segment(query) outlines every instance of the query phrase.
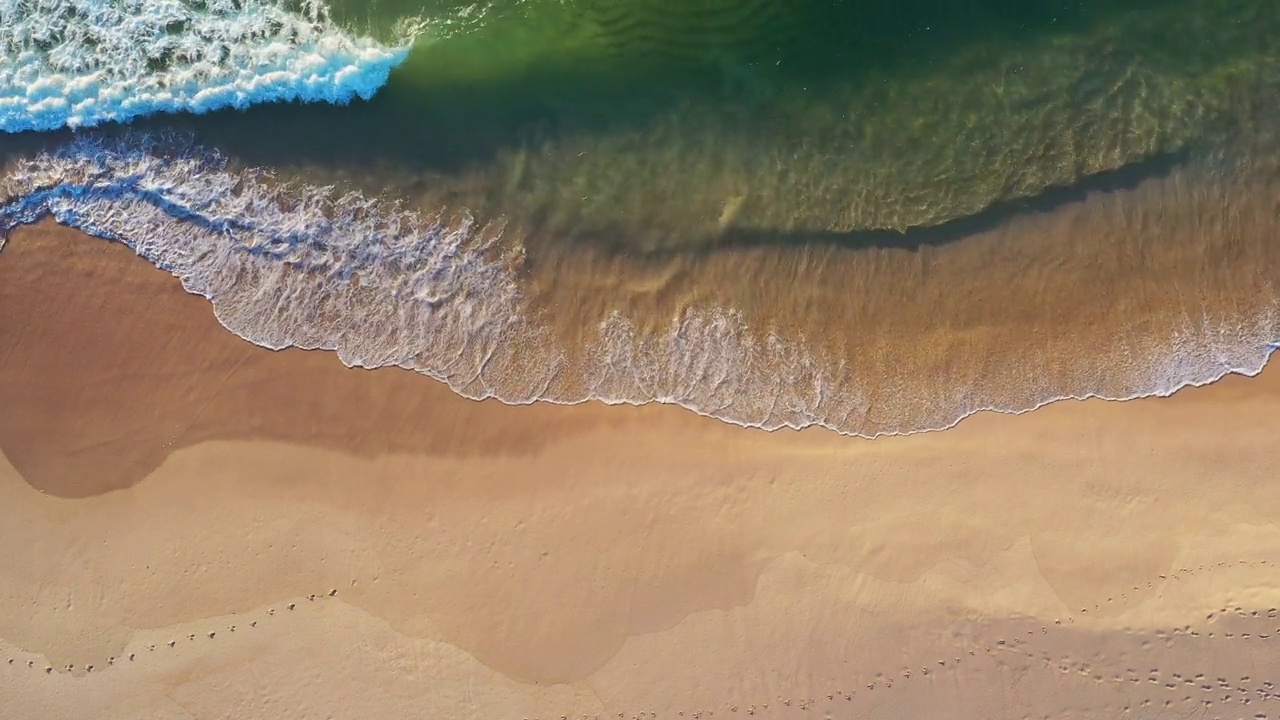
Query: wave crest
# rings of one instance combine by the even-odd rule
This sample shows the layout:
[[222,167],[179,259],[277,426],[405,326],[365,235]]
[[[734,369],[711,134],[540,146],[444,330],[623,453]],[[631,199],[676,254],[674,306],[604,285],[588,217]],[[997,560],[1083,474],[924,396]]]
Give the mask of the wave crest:
[[44,131],[91,126],[165,112],[202,112],[266,102],[291,101],[346,103],[355,97],[368,98],[386,83],[390,70],[406,58],[415,26],[404,25],[400,45],[391,48],[369,39],[352,37],[335,25],[318,0],[305,0],[293,8],[265,0],[0,0],[0,131]]

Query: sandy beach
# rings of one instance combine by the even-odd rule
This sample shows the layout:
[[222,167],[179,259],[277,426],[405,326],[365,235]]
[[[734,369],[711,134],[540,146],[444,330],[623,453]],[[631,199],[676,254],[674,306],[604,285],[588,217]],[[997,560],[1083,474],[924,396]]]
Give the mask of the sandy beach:
[[399,369],[350,370],[328,352],[264,351],[220,328],[207,302],[123,247],[46,223],[15,231],[0,257],[0,451],[0,607],[0,689],[7,718],[727,718],[1280,717],[1280,528],[1276,526],[1280,370],[1132,402],[1068,401],[1018,416],[979,413],[949,431],[866,441],[819,431],[747,431],[673,407],[511,406],[462,399],[432,380]]

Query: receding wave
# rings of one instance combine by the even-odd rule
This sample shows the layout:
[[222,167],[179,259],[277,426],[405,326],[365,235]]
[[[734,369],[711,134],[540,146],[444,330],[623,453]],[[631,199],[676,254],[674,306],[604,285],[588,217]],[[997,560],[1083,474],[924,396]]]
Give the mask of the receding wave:
[[356,97],[368,98],[386,83],[390,71],[406,58],[415,26],[403,22],[400,43],[389,47],[371,39],[355,37],[335,25],[319,1],[306,0],[293,7],[269,0],[89,0],[0,0],[0,131],[40,131],[91,126],[165,112],[202,112],[279,101],[346,103]]
[[[1011,378],[1016,397],[958,386],[921,397],[901,379],[849,377],[859,359],[828,356],[800,335],[750,326],[740,313],[721,307],[687,307],[661,328],[643,330],[623,313],[611,313],[581,346],[561,342],[523,298],[518,278],[524,253],[518,241],[465,215],[429,214],[356,193],[336,194],[332,189],[278,182],[264,170],[237,171],[220,155],[165,140],[133,138],[109,142],[87,138],[17,164],[0,183],[0,242],[17,226],[48,216],[97,236],[124,243],[150,262],[180,278],[186,290],[211,299],[217,317],[231,331],[261,347],[331,349],[350,367],[402,366],[438,379],[470,399],[494,397],[510,403],[549,402],[672,403],[733,423],[770,429],[819,425],[849,434],[874,435],[942,428],[979,409],[1022,411],[1058,398],[1103,395],[1117,398],[1171,392],[1184,385],[1209,382],[1231,371],[1255,373],[1266,361],[1280,328],[1273,295],[1268,310],[1224,324],[1187,316],[1181,330],[1159,340],[1162,351],[1097,358],[1129,392],[1124,395],[1077,383],[1056,388],[1050,378]],[[908,406],[928,408],[884,426],[868,421],[874,405],[897,392]]]

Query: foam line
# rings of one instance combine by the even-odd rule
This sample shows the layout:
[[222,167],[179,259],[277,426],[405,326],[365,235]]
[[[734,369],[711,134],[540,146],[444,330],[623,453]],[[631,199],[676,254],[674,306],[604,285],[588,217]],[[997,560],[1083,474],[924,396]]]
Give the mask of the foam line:
[[663,330],[643,333],[619,313],[605,319],[589,348],[564,348],[526,311],[516,279],[521,248],[465,217],[430,216],[358,194],[335,195],[330,188],[276,184],[264,170],[231,171],[223,157],[165,139],[135,137],[109,143],[85,136],[57,152],[23,162],[0,181],[0,248],[11,229],[47,216],[91,234],[128,245],[142,257],[179,278],[187,290],[210,299],[220,323],[241,337],[266,348],[331,349],[349,367],[401,366],[443,381],[462,396],[521,404],[541,401],[567,405],[596,399],[611,404],[670,403],[734,424],[768,430],[820,426],[848,435],[871,437],[944,429],[981,410],[1019,414],[1062,399],[1128,400],[1210,383],[1230,373],[1257,374],[1280,344],[1275,338],[1280,310],[1220,327],[1194,322],[1168,341],[1166,352],[1117,367],[1134,391],[1118,397],[1081,388],[1046,388],[1043,399],[1018,404],[968,396],[962,388],[940,393],[924,417],[903,418],[897,427],[869,426],[870,408],[859,387],[835,381],[831,373],[840,360],[816,357],[805,340],[750,329],[741,314],[729,308],[690,308]]

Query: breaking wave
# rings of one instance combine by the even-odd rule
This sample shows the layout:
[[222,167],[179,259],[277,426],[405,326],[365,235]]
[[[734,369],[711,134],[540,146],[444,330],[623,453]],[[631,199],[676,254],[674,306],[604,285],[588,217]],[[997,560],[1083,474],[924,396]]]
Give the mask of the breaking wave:
[[[465,215],[427,215],[387,201],[300,184],[280,183],[264,170],[232,171],[223,156],[168,141],[137,137],[109,143],[87,137],[18,165],[0,182],[0,248],[11,229],[47,216],[96,236],[121,242],[179,279],[187,290],[210,299],[220,323],[243,338],[266,348],[332,349],[348,367],[401,366],[441,380],[463,396],[518,404],[536,402],[673,403],[734,424],[770,429],[819,425],[847,434],[870,436],[939,429],[981,409],[1022,412],[1059,398],[1096,396],[1094,388],[1041,388],[1047,396],[1016,405],[956,387],[935,397],[927,417],[910,417],[887,429],[868,422],[868,395],[885,393],[876,378],[852,378],[844,359],[819,357],[803,339],[749,328],[740,313],[718,308],[689,309],[657,332],[642,332],[619,313],[605,320],[584,348],[565,348],[526,306],[516,279],[524,251],[497,227],[482,226]],[[1230,372],[1257,373],[1269,356],[1280,320],[1274,310],[1268,316],[1250,318],[1231,327],[1192,327],[1172,338],[1164,357],[1128,357],[1124,377],[1136,390],[1125,398],[1170,393],[1181,387],[1211,382]]]
[[370,39],[354,37],[336,26],[319,0],[305,0],[292,9],[279,0],[0,0],[0,132],[43,131],[129,121],[150,114],[173,112],[203,112],[280,101],[346,103],[356,97],[369,98],[386,83],[390,70],[405,60],[417,28],[411,20],[400,23],[398,44],[388,47]]

